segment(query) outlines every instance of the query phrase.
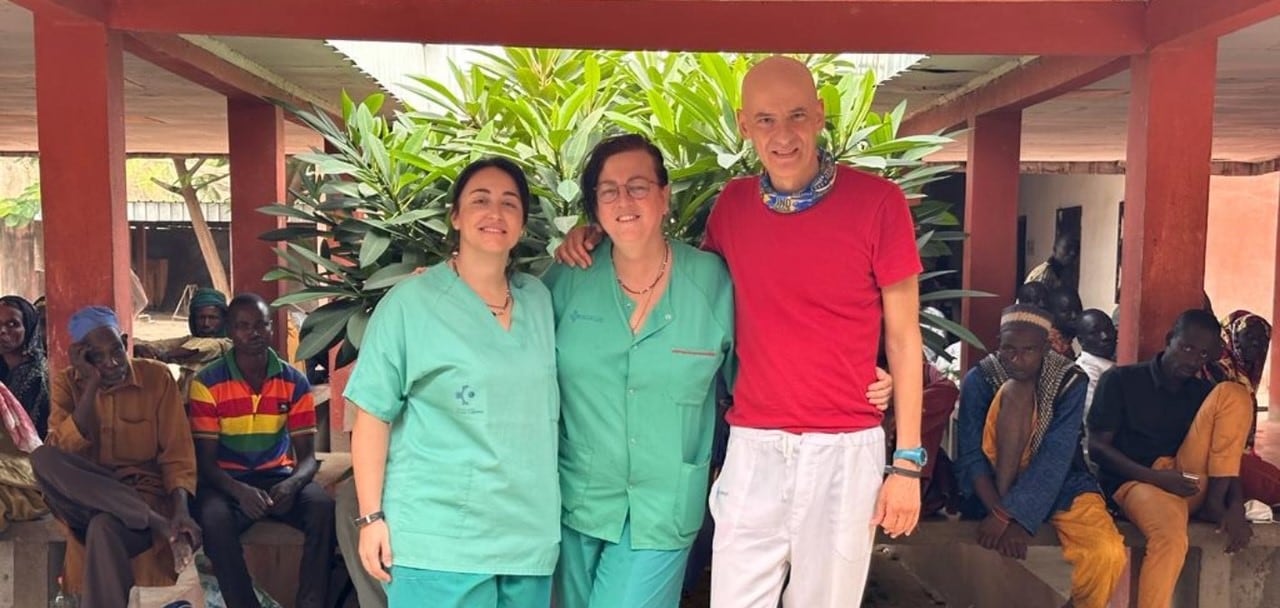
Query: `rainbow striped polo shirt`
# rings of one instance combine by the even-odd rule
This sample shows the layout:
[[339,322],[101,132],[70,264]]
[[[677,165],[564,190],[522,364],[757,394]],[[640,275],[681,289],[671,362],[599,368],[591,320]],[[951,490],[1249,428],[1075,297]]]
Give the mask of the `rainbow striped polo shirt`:
[[290,450],[292,436],[316,432],[315,406],[308,381],[299,371],[283,362],[274,351],[269,351],[267,377],[259,394],[255,394],[235,363],[234,348],[200,371],[191,384],[189,396],[189,413],[194,439],[212,439],[218,441],[217,464],[234,477],[255,473],[291,473],[294,463]]

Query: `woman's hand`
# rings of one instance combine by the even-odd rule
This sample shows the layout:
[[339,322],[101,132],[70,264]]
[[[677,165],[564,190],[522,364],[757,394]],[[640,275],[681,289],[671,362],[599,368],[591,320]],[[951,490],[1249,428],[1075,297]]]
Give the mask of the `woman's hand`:
[[374,578],[382,582],[390,582],[391,578],[389,572],[392,562],[392,557],[388,526],[385,520],[379,520],[366,525],[359,530],[358,552],[364,569]]

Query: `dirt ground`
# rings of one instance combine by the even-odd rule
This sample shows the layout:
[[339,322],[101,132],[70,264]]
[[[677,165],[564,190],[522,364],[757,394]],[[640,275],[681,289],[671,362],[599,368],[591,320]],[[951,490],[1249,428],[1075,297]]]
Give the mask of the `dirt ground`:
[[189,334],[189,327],[186,319],[174,319],[165,314],[149,313],[149,318],[145,316],[135,319],[133,327],[133,334],[136,339],[150,341],[185,336]]

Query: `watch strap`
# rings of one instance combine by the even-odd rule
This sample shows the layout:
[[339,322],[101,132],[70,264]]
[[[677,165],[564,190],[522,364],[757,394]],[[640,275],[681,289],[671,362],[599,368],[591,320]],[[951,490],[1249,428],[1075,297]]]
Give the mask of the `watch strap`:
[[922,468],[928,463],[928,452],[921,446],[913,448],[900,448],[895,450],[892,457],[895,460],[902,459],[913,463]]
[[887,475],[896,475],[916,479],[922,479],[922,472],[920,471],[889,465],[885,467],[884,472]]
[[351,521],[357,529],[362,528],[373,523],[384,519],[384,512],[380,510],[354,519]]

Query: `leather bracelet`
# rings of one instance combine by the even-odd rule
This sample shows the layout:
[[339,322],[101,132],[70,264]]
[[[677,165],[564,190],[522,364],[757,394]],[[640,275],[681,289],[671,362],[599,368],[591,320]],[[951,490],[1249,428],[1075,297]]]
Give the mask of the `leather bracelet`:
[[376,522],[384,519],[384,512],[380,510],[364,516],[353,519],[352,522],[355,528],[359,529]]
[[922,472],[905,468],[893,466],[894,465],[887,465],[884,469],[884,473],[887,475],[897,475],[909,478],[918,479],[922,479]]

